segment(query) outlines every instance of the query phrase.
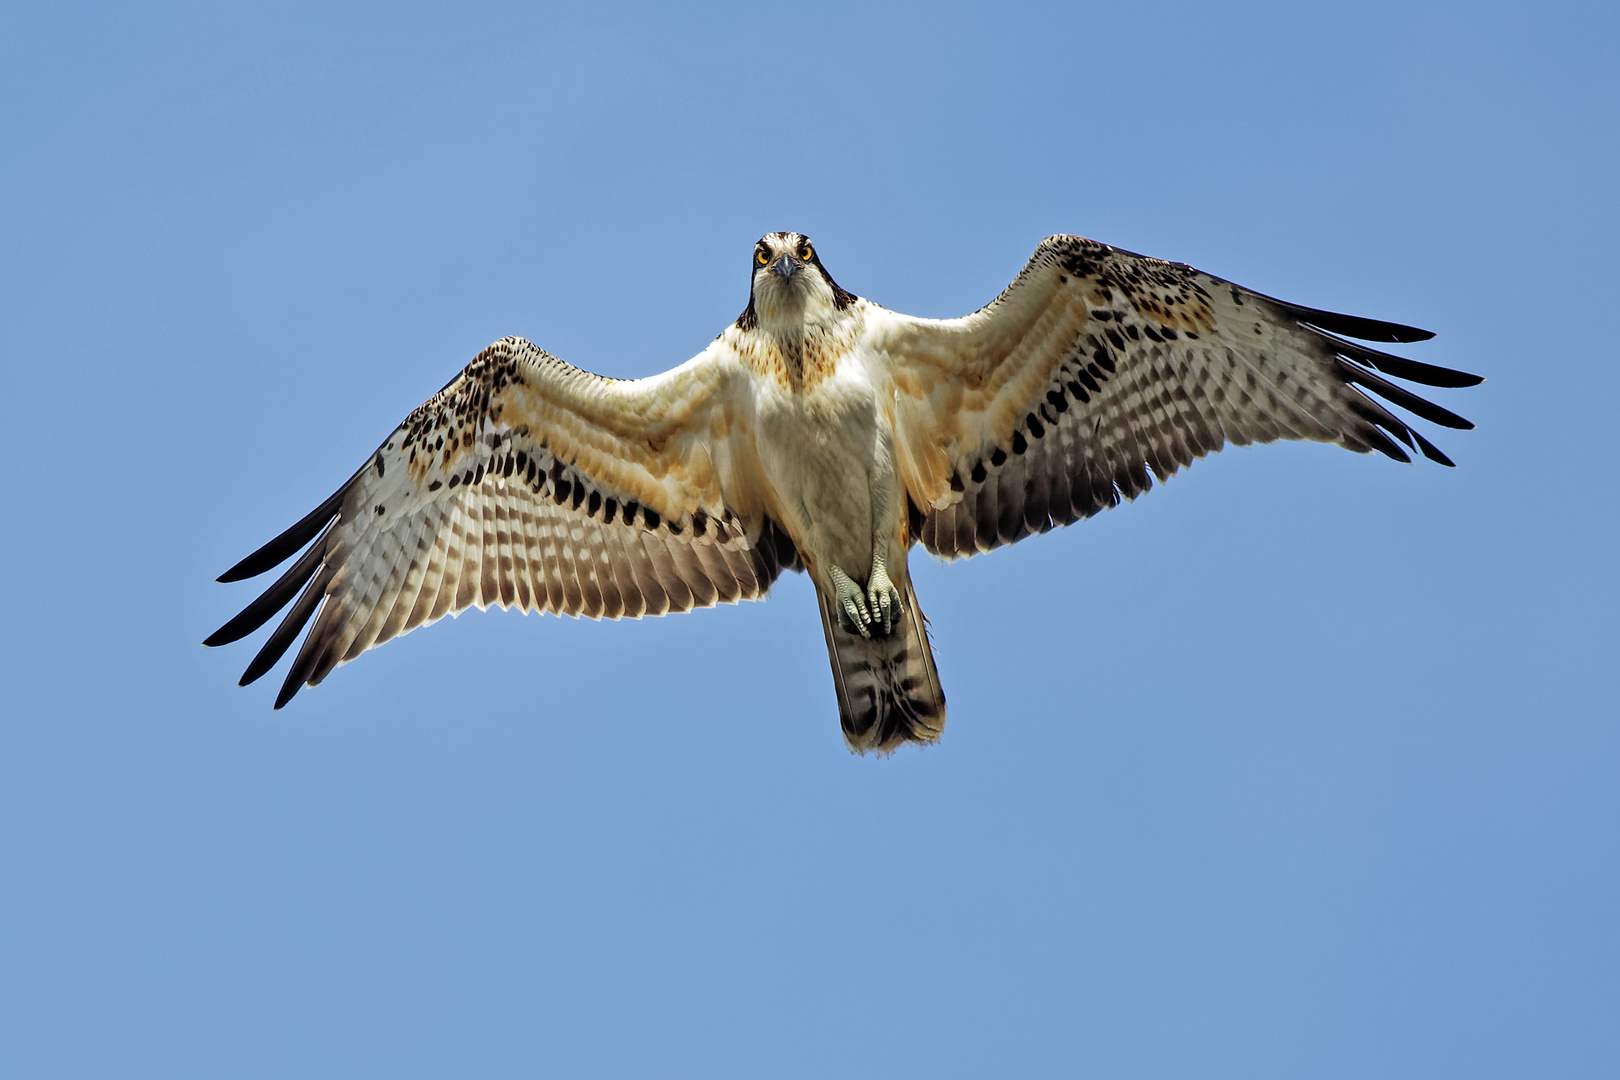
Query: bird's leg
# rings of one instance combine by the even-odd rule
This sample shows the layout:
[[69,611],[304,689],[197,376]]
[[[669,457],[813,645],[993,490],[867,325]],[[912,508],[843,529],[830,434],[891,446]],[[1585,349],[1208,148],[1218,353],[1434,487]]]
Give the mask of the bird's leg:
[[888,575],[884,557],[894,530],[891,515],[896,512],[895,503],[896,480],[894,475],[892,436],[881,425],[876,432],[870,492],[872,551],[872,561],[862,608],[866,615],[869,629],[861,632],[889,636],[901,613],[901,596]]

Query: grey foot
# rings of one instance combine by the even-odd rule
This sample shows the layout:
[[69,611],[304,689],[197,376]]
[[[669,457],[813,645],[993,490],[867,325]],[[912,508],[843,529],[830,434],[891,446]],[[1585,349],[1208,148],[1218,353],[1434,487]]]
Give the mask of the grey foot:
[[890,634],[901,609],[901,596],[887,574],[882,558],[878,556],[874,560],[867,587],[864,591],[836,565],[831,568],[831,575],[836,592],[834,600],[842,625],[864,637],[871,637],[874,631],[883,636]]

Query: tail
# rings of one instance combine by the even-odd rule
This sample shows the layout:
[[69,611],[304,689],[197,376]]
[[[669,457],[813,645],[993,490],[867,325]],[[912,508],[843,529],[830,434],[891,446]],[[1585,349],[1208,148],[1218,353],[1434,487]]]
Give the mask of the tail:
[[844,738],[852,750],[862,753],[871,750],[887,753],[908,740],[927,744],[940,738],[945,721],[945,700],[928,640],[924,620],[907,574],[904,582],[896,582],[903,596],[902,611],[889,636],[866,638],[841,626],[829,595],[818,588],[818,599],[834,677]]

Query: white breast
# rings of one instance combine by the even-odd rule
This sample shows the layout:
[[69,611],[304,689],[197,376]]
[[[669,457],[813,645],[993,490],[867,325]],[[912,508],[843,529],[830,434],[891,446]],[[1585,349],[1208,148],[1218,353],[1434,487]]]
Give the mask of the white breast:
[[838,565],[863,568],[870,564],[874,526],[874,486],[887,490],[892,473],[892,440],[869,365],[858,353],[846,355],[831,376],[798,393],[775,379],[755,379],[758,448],[774,516],[797,542],[813,566],[827,559]]

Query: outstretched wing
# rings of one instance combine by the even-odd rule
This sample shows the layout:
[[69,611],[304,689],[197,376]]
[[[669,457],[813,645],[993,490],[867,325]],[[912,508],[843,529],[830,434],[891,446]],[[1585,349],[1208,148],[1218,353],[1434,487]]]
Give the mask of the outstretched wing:
[[872,347],[887,353],[894,382],[897,465],[921,520],[916,535],[929,550],[946,557],[969,556],[1085,517],[1138,495],[1193,461],[1224,446],[1287,439],[1317,440],[1410,461],[1401,444],[1445,465],[1453,464],[1435,446],[1363,390],[1439,425],[1470,429],[1471,423],[1391,382],[1371,369],[1430,386],[1461,387],[1481,382],[1478,376],[1398,358],[1345,339],[1411,343],[1434,335],[1414,328],[1311,309],[1268,298],[1187,266],[1155,260],[1077,237],[1055,236],[1044,240],[1017,279],[990,306],[959,320],[921,320],[874,308],[866,316]]
[[606,379],[567,365],[520,338],[507,338],[486,349],[454,381],[408,417],[350,480],[312,513],[221,576],[223,582],[260,575],[311,544],[280,580],[204,643],[222,645],[254,631],[291,601],[292,607],[243,675],[244,686],[275,665],[312,616],[316,616],[275,703],[279,709],[303,684],[316,685],[334,667],[399,634],[472,606],[497,606],[608,618],[662,614],[761,596],[784,567],[797,568],[797,553],[752,497],[753,453],[729,394],[734,367],[720,344],[674,371],[636,382]]

